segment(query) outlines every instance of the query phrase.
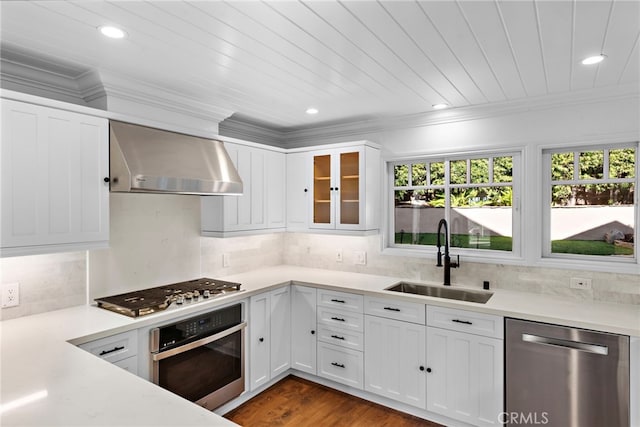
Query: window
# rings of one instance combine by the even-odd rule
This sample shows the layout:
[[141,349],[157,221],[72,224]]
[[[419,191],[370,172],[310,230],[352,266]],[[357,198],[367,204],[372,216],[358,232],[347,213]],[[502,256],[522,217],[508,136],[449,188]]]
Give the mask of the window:
[[439,219],[445,218],[449,224],[450,246],[474,252],[498,251],[502,254],[519,254],[519,233],[513,233],[519,221],[518,211],[514,207],[514,203],[519,173],[520,153],[485,153],[466,157],[412,159],[405,161],[396,161],[390,164],[392,177],[393,213],[390,217],[390,245],[397,248],[417,248],[436,245]]
[[616,146],[593,146],[568,149],[547,150],[543,152],[544,175],[546,179],[544,192],[545,208],[544,215],[545,219],[543,249],[543,255],[549,257],[582,258],[607,260],[618,259],[631,262],[635,261],[635,224],[637,216],[635,198],[635,190],[637,182],[637,144]]

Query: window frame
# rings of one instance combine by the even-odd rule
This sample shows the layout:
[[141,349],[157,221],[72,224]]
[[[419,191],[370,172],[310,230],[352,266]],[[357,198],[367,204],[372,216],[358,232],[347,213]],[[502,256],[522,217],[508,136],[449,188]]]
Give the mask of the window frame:
[[[407,185],[407,189],[423,189],[428,190],[443,189],[445,193],[445,217],[450,224],[451,210],[450,193],[452,189],[463,188],[491,187],[498,183],[491,182],[485,183],[471,183],[470,168],[467,167],[467,184],[450,184],[450,163],[454,161],[465,160],[468,167],[471,160],[512,156],[512,181],[500,186],[510,185],[512,189],[512,250],[508,251],[454,247],[450,248],[452,255],[459,255],[471,261],[502,262],[520,264],[524,261],[522,219],[522,203],[521,198],[523,185],[525,149],[510,147],[479,151],[448,153],[428,154],[421,156],[402,157],[387,159],[386,166],[387,180],[384,199],[387,206],[385,224],[387,229],[384,235],[387,243],[383,243],[385,253],[407,256],[422,256],[428,254],[436,254],[437,248],[433,245],[395,244],[395,191],[405,187],[396,187],[394,169],[396,165],[409,164],[408,183],[411,184],[411,165],[417,163],[425,163],[429,172],[429,163],[444,162],[444,185],[429,185],[430,174],[427,173],[427,185],[414,187]],[[489,177],[493,177],[493,170],[489,167]]]
[[[639,262],[638,250],[640,247],[637,243],[639,235],[638,227],[640,216],[638,189],[640,167],[638,163],[640,156],[640,144],[636,142],[623,142],[619,143],[607,142],[595,142],[564,146],[558,146],[542,148],[540,152],[541,160],[541,186],[540,192],[541,198],[541,248],[540,256],[542,262],[569,262],[577,265],[592,263],[602,266],[628,265],[637,267]],[[603,162],[603,178],[590,180],[586,179],[551,181],[551,159],[553,154],[571,152],[575,153],[591,151],[606,151],[626,148],[635,148],[635,170],[633,182],[634,186],[634,240],[635,244],[633,257],[617,257],[598,255],[590,255],[563,253],[552,253],[551,248],[551,191],[552,185],[586,185],[600,183],[614,183],[629,182],[628,179],[609,178],[609,164],[607,160],[609,156],[605,155]],[[579,172],[579,157],[574,155],[574,178]]]

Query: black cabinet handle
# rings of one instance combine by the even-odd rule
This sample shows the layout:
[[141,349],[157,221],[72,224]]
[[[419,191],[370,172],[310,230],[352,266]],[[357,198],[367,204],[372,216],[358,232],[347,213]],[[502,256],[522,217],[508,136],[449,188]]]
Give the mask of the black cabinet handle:
[[311,330],[311,334],[314,335],[315,334],[315,330]]
[[345,368],[345,365],[344,364],[336,363],[337,362],[332,362],[331,365],[342,368]]
[[425,367],[424,366],[420,366],[419,369],[420,371],[424,371],[425,369]]
[[262,337],[260,337],[259,340],[259,342],[264,342],[264,338]]
[[431,368],[427,368],[426,370],[429,374],[430,372],[431,374],[432,370]]
[[469,321],[462,320],[456,319],[452,319],[452,322],[460,323],[463,324],[472,325],[473,323]]
[[331,337],[337,339],[341,340],[345,340],[345,337],[341,336],[333,335],[331,335]]
[[389,307],[384,307],[384,310],[394,311],[396,312],[400,312],[401,310],[397,308]]
[[337,191],[340,189],[337,187],[335,187],[334,190]]
[[305,187],[304,192],[308,192],[308,189],[306,188]]
[[122,350],[126,347],[123,346],[117,346],[110,350],[105,350],[101,352],[100,352],[99,356],[103,356],[117,351]]
[[103,180],[105,183],[109,183],[110,182],[110,178],[108,177],[104,177]]
[[331,299],[332,302],[341,303],[346,303],[346,301],[344,300],[335,299]]
[[330,318],[333,320],[344,322],[347,321],[343,318],[333,317]]
[[334,189],[334,187],[330,187],[330,191],[333,191]]

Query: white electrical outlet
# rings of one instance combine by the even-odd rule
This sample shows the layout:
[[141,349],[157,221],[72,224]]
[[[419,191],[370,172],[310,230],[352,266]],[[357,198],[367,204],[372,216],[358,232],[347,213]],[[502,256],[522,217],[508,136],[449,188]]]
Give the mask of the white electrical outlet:
[[591,289],[592,287],[592,281],[591,279],[583,278],[575,278],[575,277],[570,279],[570,288],[574,289],[587,290]]
[[222,256],[222,260],[223,268],[231,267],[230,266],[230,257],[228,253],[223,253]]
[[2,293],[1,304],[3,308],[17,306],[19,305],[19,283],[10,283],[2,285]]
[[336,252],[336,262],[343,262],[343,253],[342,249],[338,249]]
[[364,251],[354,251],[354,264],[357,265],[366,265],[366,252]]

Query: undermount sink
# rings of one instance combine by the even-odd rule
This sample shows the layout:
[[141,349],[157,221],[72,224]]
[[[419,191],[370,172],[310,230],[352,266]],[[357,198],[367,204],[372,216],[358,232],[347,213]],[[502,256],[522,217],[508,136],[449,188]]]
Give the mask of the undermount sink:
[[390,291],[420,295],[441,298],[452,299],[461,301],[465,301],[484,304],[490,299],[493,294],[492,292],[478,291],[433,285],[427,285],[405,282],[400,282],[385,289]]

